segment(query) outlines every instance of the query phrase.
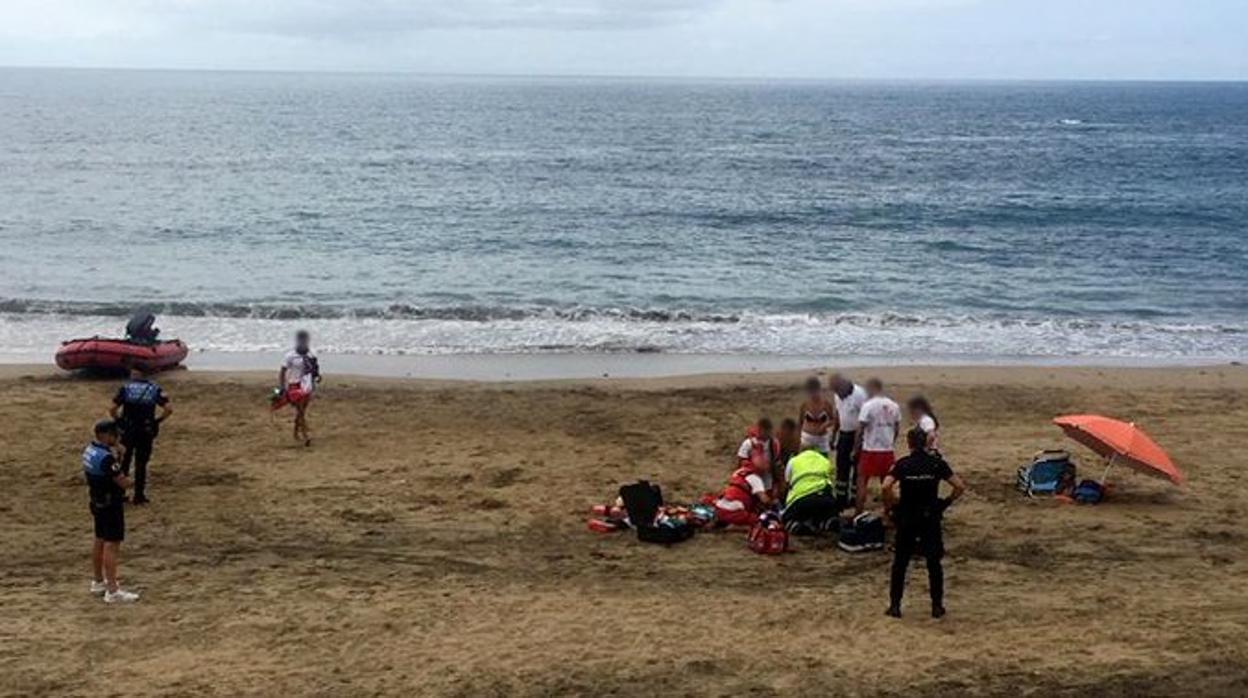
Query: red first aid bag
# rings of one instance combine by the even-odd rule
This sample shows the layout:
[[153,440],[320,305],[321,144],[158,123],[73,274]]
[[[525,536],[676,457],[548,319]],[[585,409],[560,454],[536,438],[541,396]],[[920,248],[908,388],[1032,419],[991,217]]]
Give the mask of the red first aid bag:
[[748,538],[748,544],[750,549],[759,554],[774,555],[784,554],[787,550],[789,541],[788,532],[782,527],[772,527],[762,524],[757,524],[751,528]]

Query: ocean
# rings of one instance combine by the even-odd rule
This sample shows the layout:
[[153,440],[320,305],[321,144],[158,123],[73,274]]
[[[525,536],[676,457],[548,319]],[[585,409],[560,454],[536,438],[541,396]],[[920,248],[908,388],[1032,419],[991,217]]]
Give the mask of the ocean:
[[870,83],[461,78],[395,75],[0,69],[0,355],[48,359],[62,338],[118,332],[131,311],[142,304],[159,311],[164,332],[208,353],[282,350],[296,327],[309,328],[321,352],[349,354],[645,354],[870,357],[903,360],[1133,359],[1182,362],[1240,359],[1248,346],[1248,83]]

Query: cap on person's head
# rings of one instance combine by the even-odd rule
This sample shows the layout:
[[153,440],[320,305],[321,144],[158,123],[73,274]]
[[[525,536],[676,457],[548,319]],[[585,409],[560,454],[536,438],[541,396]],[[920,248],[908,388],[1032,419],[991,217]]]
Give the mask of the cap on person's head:
[[97,421],[94,425],[94,434],[99,435],[110,434],[114,434],[118,433],[118,426],[116,421],[107,418]]
[[310,340],[310,333],[306,330],[301,330],[296,331],[295,337],[296,342],[306,342]]

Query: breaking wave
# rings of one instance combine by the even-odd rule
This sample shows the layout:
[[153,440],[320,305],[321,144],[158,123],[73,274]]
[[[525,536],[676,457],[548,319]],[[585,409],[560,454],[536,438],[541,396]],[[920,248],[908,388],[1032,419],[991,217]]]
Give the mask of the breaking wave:
[[[282,350],[296,329],[308,328],[322,352],[352,354],[631,353],[809,355],[814,356],[879,356],[920,360],[953,357],[1106,357],[1204,361],[1241,358],[1248,353],[1248,326],[1238,324],[971,315],[886,313],[709,313],[692,310],[629,308],[515,308],[472,306],[426,307],[391,305],[380,307],[344,307],[325,305],[159,303],[147,306],[158,314],[165,336],[183,338],[195,351],[240,352]],[[135,306],[130,304],[82,303],[11,299],[0,301],[0,354],[47,355],[65,338],[95,334],[116,335]]]
[[0,313],[21,314],[47,314],[77,316],[128,317],[141,307],[161,316],[239,318],[274,320],[363,319],[452,320],[484,322],[499,320],[521,320],[527,318],[551,318],[578,321],[607,318],[653,322],[739,322],[740,316],[653,309],[568,307],[564,308],[480,306],[423,307],[406,304],[390,304],[382,306],[339,306],[327,304],[212,303],[167,301],[148,303],[49,301],[33,299],[0,299]]

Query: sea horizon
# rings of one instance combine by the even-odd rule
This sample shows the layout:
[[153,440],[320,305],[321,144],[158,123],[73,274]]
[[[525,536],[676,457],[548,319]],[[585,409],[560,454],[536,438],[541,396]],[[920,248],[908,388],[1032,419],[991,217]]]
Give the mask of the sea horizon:
[[812,76],[768,74],[747,75],[611,73],[530,73],[434,71],[372,68],[299,68],[172,66],[71,65],[65,64],[0,64],[0,70],[191,73],[253,74],[268,75],[381,76],[444,79],[586,80],[599,79],[611,81],[741,82],[748,83],[766,81],[809,83],[954,84],[1095,84],[1115,83],[1128,84],[1248,84],[1248,79],[1221,77],[1189,77],[1175,78],[1141,77],[943,76]]

